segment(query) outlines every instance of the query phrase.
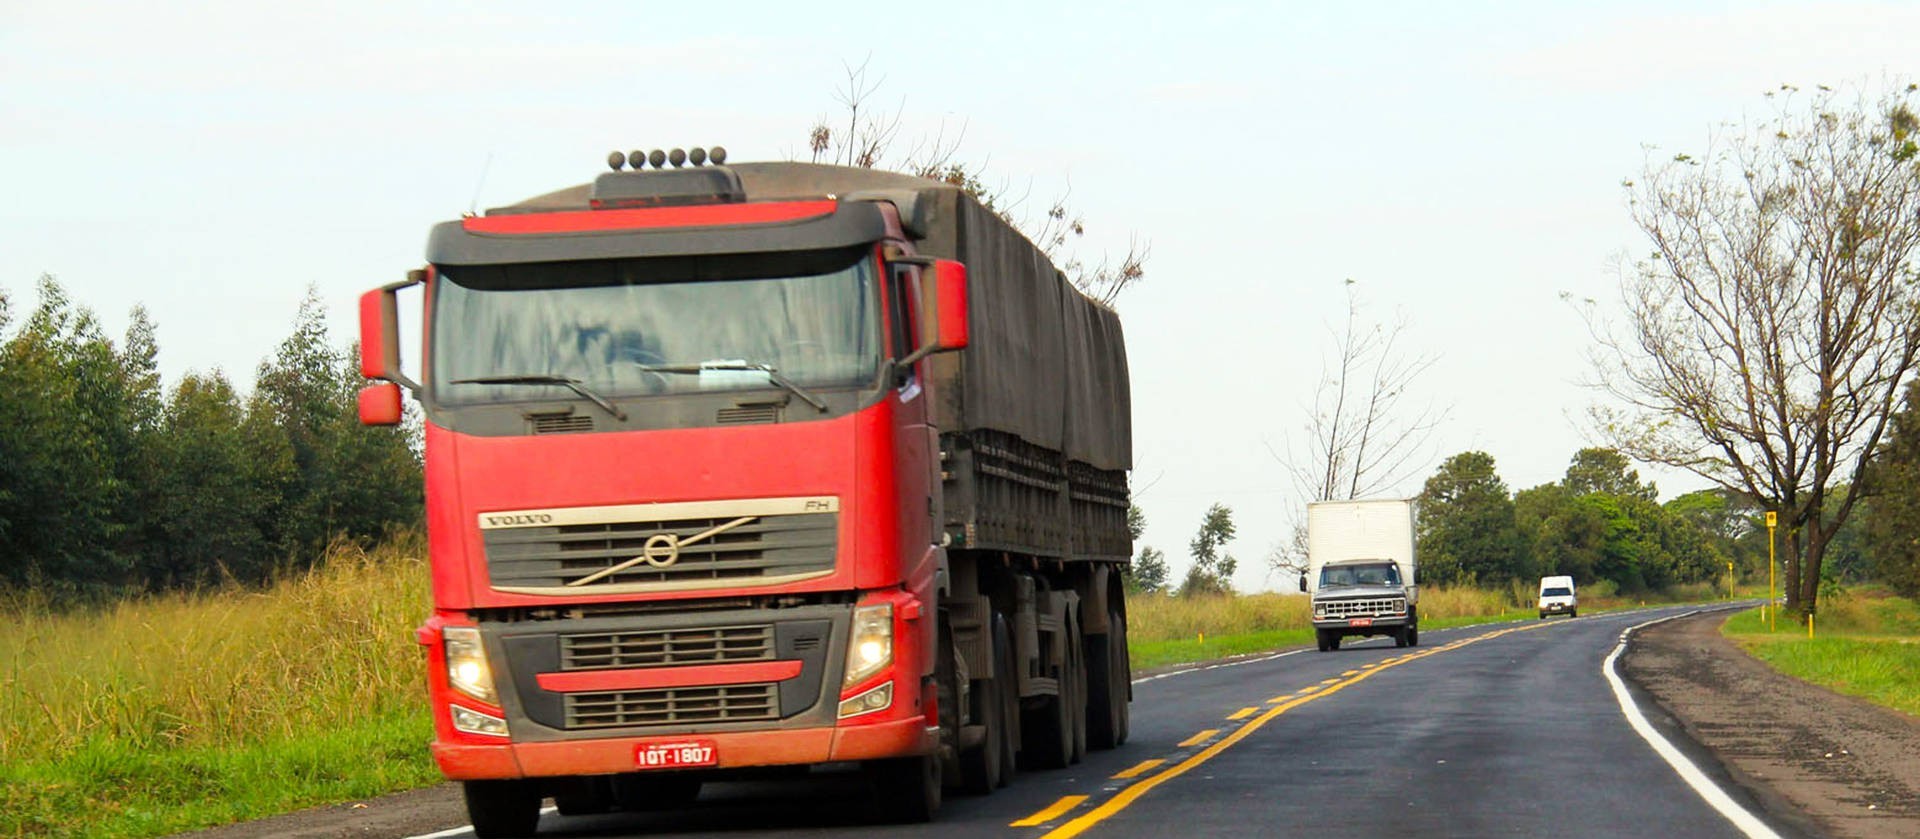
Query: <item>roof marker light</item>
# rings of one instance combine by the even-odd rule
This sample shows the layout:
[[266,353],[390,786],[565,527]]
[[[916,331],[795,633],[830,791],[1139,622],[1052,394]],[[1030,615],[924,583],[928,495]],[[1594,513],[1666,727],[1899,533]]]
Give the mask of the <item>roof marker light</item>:
[[714,165],[723,165],[727,156],[726,150],[720,146],[716,146],[708,151],[708,156]]
[[619,151],[613,151],[608,154],[607,161],[610,168],[614,171],[620,171],[626,163],[626,155]]
[[692,165],[697,167],[703,165],[707,158],[707,152],[702,148],[696,147],[688,150],[688,160]]
[[686,152],[679,148],[674,148],[668,154],[668,158],[672,165],[676,168],[683,166],[687,159]]
[[647,157],[647,161],[655,168],[664,168],[664,164],[667,158],[665,152],[659,149],[655,149],[650,152]]

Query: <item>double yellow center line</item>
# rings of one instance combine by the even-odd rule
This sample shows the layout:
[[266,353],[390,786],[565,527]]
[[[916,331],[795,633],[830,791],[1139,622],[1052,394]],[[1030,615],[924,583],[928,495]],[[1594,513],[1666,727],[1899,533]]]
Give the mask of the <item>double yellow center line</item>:
[[[1418,652],[1401,655],[1356,669],[1293,693],[1274,697],[1267,702],[1272,706],[1204,749],[1157,773],[1131,784],[1090,810],[1046,833],[1041,839],[1069,839],[1118,813],[1156,787],[1201,765],[1245,739],[1262,726],[1290,710],[1358,683],[1391,667],[1511,633],[1539,628],[1548,624],[1527,624],[1486,633]],[[1073,810],[1089,799],[1089,795],[1064,796],[1048,807],[1009,825],[1015,827],[1042,827]],[[1164,765],[1164,759],[1147,760],[1112,777],[1118,781],[1136,778]],[[1207,742],[1218,734],[1218,729],[1207,729],[1180,743],[1179,748],[1187,748]],[[1253,714],[1258,708],[1246,708],[1231,715],[1228,719],[1244,719]]]

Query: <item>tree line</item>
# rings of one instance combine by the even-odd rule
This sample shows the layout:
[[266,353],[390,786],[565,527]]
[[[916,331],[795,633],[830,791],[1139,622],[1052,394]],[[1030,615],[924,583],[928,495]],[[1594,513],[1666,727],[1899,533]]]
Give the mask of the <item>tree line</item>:
[[157,327],[142,306],[133,307],[125,336],[115,344],[90,308],[74,303],[53,276],[39,279],[37,305],[17,317],[11,296],[0,290],[0,588],[58,604],[232,582],[255,584],[315,562],[330,539],[371,540],[421,520],[423,481],[413,423],[397,428],[364,428],[357,423],[357,348],[331,346],[320,299],[311,287],[297,309],[293,331],[257,369],[255,387],[244,396],[221,370],[187,373],[169,389],[161,384]]

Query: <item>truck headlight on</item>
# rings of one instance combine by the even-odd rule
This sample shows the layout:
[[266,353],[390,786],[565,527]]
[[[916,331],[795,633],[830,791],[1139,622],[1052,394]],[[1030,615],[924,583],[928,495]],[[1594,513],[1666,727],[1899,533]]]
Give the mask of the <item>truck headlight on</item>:
[[853,614],[852,630],[848,648],[843,687],[849,687],[878,673],[892,662],[893,636],[892,606],[888,604],[857,607]]
[[478,629],[473,627],[447,627],[442,630],[449,681],[453,688],[475,699],[491,704],[497,704],[496,694],[488,660]]

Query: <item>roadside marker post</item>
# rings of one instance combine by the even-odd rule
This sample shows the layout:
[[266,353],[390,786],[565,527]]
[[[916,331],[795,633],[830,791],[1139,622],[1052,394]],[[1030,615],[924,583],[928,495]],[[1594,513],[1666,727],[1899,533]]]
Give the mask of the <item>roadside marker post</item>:
[[1768,510],[1765,514],[1765,522],[1769,535],[1769,595],[1766,613],[1768,618],[1770,632],[1776,631],[1775,584],[1775,530],[1777,523],[1777,512]]

